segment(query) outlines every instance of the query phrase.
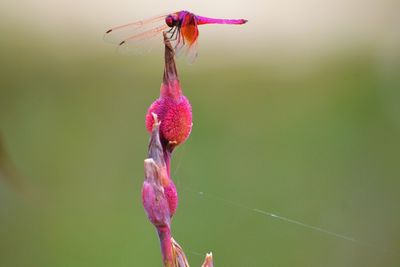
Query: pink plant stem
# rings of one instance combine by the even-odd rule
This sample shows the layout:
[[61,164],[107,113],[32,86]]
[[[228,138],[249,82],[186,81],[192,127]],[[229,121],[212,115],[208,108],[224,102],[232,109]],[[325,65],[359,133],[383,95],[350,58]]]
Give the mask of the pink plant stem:
[[170,180],[171,179],[170,170],[171,154],[170,150],[167,145],[166,151],[165,149],[164,154],[164,158],[166,165],[167,169],[167,173]]
[[157,231],[159,236],[163,261],[165,267],[173,267],[174,265],[174,260],[172,247],[171,236],[171,232],[169,226],[164,225],[166,226],[161,226],[157,227]]
[[[146,126],[151,134],[148,150],[148,158],[144,160],[145,174],[145,178],[142,188],[142,202],[148,218],[152,224],[156,227],[160,242],[163,263],[164,267],[189,267],[187,258],[181,246],[172,238],[170,224],[178,204],[178,196],[176,188],[170,174],[170,165],[172,153],[175,147],[186,140],[190,133],[192,126],[192,116],[190,103],[182,93],[179,82],[174,57],[174,51],[165,33],[164,32],[165,52],[165,67],[163,83],[161,87],[161,96],[151,106],[146,117]],[[212,256],[208,254],[202,267],[212,267]]]

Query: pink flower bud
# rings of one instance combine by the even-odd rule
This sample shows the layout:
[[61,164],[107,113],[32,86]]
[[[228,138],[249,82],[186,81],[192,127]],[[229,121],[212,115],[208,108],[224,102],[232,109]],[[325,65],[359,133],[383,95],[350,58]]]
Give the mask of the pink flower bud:
[[[185,96],[181,95],[176,98],[162,96],[153,103],[150,107],[146,116],[146,129],[150,132],[152,128],[153,120],[151,113],[154,113],[158,115],[159,119],[163,122],[160,128],[160,134],[163,140],[165,140],[170,143],[174,146],[183,143],[188,137],[191,131],[192,127],[192,115],[191,106],[188,100]],[[167,89],[163,88],[166,90],[171,90]]]
[[170,143],[172,149],[186,140],[191,132],[192,126],[192,111],[190,103],[186,97],[182,93],[175,63],[174,56],[174,51],[169,42],[165,42],[165,66],[163,82],[160,91],[160,96],[149,108],[146,117],[146,127],[149,132],[151,132],[153,127],[154,122],[152,114],[153,113],[157,114],[158,118],[162,123],[160,130],[161,139],[167,143]]

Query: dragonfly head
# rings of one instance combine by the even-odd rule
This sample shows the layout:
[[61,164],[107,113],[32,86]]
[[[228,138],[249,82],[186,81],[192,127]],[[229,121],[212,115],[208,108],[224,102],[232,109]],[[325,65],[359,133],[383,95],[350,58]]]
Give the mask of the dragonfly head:
[[168,15],[165,19],[166,24],[170,27],[173,27],[177,25],[177,18],[176,18],[172,15]]

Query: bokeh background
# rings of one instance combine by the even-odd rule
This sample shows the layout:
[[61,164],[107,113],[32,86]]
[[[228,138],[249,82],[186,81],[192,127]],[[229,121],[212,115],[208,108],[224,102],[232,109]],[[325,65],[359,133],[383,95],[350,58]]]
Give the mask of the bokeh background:
[[[0,156],[0,267],[85,266],[161,266],[158,239],[141,206],[140,195],[148,137],[144,127],[144,117],[148,106],[158,96],[163,70],[162,45],[158,42],[149,54],[128,56],[115,53],[115,47],[103,42],[103,33],[109,27],[172,11],[186,9],[202,15],[218,17],[247,18],[249,23],[242,26],[205,26],[200,29],[199,58],[193,66],[179,59],[178,66],[184,91],[191,101],[194,114],[194,128],[189,140],[175,151],[172,172],[178,186],[180,202],[173,224],[174,236],[185,250],[192,266],[199,266],[206,252],[213,251],[216,266],[400,266],[400,38],[399,1],[375,0],[227,1],[65,1],[2,0],[0,4],[0,129],[2,140]],[[254,209],[266,211],[353,238],[356,242],[337,237],[258,213]]]

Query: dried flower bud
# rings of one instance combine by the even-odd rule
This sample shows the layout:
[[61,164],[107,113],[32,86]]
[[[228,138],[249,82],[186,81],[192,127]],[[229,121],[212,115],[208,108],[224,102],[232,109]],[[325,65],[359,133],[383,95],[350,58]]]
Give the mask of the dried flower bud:
[[156,226],[169,226],[171,217],[169,203],[165,192],[164,187],[169,185],[170,183],[165,162],[162,148],[159,136],[159,131],[160,121],[159,123],[157,117],[154,113],[154,122],[152,134],[150,141],[149,148],[148,157],[145,161],[145,180],[142,189],[142,201],[148,217],[151,222]]
[[158,117],[155,113],[152,113],[153,121],[154,123],[152,127],[152,133],[149,144],[148,151],[148,158],[149,158],[153,159],[156,164],[160,169],[160,179],[162,183],[163,187],[169,186],[170,180],[168,173],[168,168],[165,159],[164,151],[160,140],[159,133],[159,129],[161,122],[159,122]]
[[211,251],[210,253],[207,253],[204,261],[202,265],[202,267],[213,267],[213,259]]
[[156,114],[152,113],[154,123],[151,137],[148,150],[148,158],[152,158],[160,169],[160,177],[161,183],[164,189],[164,194],[168,202],[169,207],[170,217],[174,215],[176,211],[178,203],[178,196],[176,188],[174,183],[169,175],[169,152],[165,151],[164,150],[160,140],[159,128],[162,124],[162,122],[159,122]]
[[161,176],[160,167],[156,165],[153,159],[145,159],[145,180],[143,184],[142,191],[142,199],[143,205],[149,219],[153,225],[158,226],[170,225],[170,220],[169,205],[166,197],[164,191],[161,180]]
[[173,254],[174,261],[175,267],[189,267],[189,264],[185,254],[181,246],[172,238],[171,238]]

